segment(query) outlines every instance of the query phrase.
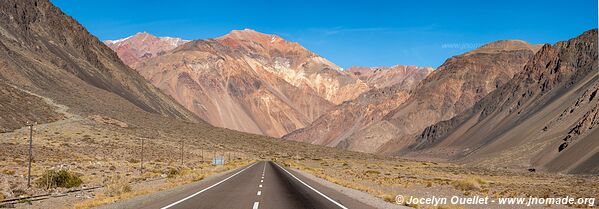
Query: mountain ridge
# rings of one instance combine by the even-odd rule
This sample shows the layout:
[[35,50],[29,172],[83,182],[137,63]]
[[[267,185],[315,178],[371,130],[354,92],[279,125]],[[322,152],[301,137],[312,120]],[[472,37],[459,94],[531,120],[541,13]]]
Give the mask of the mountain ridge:
[[[476,49],[470,52],[447,59],[444,64],[439,67],[412,89],[410,96],[406,101],[401,103],[393,110],[383,117],[381,121],[372,124],[348,137],[346,148],[354,151],[375,152],[389,154],[402,149],[411,143],[413,136],[418,134],[429,125],[437,121],[445,120],[465,110],[485,95],[506,82],[517,72],[521,69],[534,54],[533,48],[523,48],[509,44],[495,44],[491,43],[484,46],[496,45],[504,48],[500,50],[494,48],[492,54]],[[361,144],[365,144],[369,140],[368,149],[361,148]],[[520,45],[520,40],[515,44]]]
[[189,41],[160,55],[148,58],[132,65],[142,76],[174,98],[189,110],[213,125],[246,132],[279,137],[291,131],[304,126],[317,118],[337,103],[355,98],[369,87],[356,77],[343,73],[338,66],[312,52],[295,42],[291,42],[274,35],[260,33],[249,29],[232,31],[228,34],[217,38]]
[[[417,143],[410,148],[415,151],[411,156],[426,154],[452,156],[453,159],[474,164],[488,164],[502,166],[533,167],[554,172],[595,173],[599,172],[599,164],[593,161],[593,155],[597,155],[598,145],[591,139],[597,135],[596,127],[599,123],[599,104],[595,95],[599,89],[599,67],[597,67],[597,28],[585,32],[577,37],[551,45],[544,45],[523,70],[505,85],[483,98],[467,111],[448,120],[440,122],[428,127],[418,136]],[[477,148],[470,151],[463,150],[464,147]],[[517,161],[510,156],[518,156]]]

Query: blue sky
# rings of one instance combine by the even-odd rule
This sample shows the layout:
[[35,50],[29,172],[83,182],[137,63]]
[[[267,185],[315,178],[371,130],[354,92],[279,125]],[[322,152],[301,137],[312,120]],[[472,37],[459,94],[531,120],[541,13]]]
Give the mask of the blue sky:
[[92,33],[103,40],[123,38],[140,31],[146,31],[158,36],[169,36],[187,39],[203,39],[221,36],[234,29],[250,28],[265,33],[276,34],[286,39],[297,42],[344,68],[352,66],[389,66],[399,64],[438,67],[448,58],[495,40],[506,39],[518,39],[533,43],[553,43],[574,37],[587,30],[597,27],[598,19],[597,0],[531,1],[524,0],[490,1],[479,0],[475,1],[375,1],[314,1],[310,0],[294,1],[231,1],[223,0],[201,1],[170,0],[166,1],[143,0],[50,0],[82,24]]

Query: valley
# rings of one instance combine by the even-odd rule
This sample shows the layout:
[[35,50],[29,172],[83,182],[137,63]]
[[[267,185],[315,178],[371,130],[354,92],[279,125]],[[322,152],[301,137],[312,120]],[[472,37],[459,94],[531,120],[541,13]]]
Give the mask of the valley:
[[[49,0],[5,0],[0,6],[0,208],[359,208],[519,208],[523,205],[477,204],[411,204],[397,198],[461,197],[518,198],[530,197],[549,198],[599,198],[599,144],[597,128],[599,124],[599,104],[598,29],[594,28],[554,43],[530,43],[520,40],[496,40],[452,55],[436,68],[399,63],[386,66],[356,66],[345,69],[317,52],[323,44],[283,33],[264,33],[250,28],[230,30],[223,35],[198,39],[178,38],[176,34],[161,36],[141,30],[113,40],[100,40],[96,26],[87,28],[75,19]],[[591,208],[597,205],[573,204],[537,204],[529,208]],[[337,29],[326,36],[359,31]],[[383,34],[386,29],[364,30]]]

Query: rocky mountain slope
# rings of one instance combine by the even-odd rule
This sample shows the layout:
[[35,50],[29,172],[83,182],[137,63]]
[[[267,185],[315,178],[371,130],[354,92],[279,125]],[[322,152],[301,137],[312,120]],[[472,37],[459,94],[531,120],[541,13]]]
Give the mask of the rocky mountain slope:
[[446,62],[420,83],[412,90],[408,99],[386,115],[383,119],[370,125],[348,137],[343,147],[352,150],[366,152],[395,153],[413,142],[414,136],[420,134],[426,127],[443,120],[447,120],[470,107],[477,101],[493,90],[506,83],[515,73],[519,72],[526,63],[540,47],[540,45],[531,45],[521,41],[510,40],[490,43],[472,51],[450,58]]
[[[373,89],[360,95],[356,99],[344,102],[322,116],[305,128],[299,129],[285,136],[284,139],[298,141],[306,142],[334,147],[339,145],[343,148],[347,144],[345,140],[350,135],[375,122],[379,121],[399,104],[403,103],[409,96],[409,90],[428,75],[432,72],[432,68],[422,68],[410,66],[402,66],[398,65],[390,68],[360,68],[356,67],[343,71],[357,76],[371,86]],[[362,147],[370,146],[368,142],[365,142]]]
[[585,32],[578,37],[552,45],[545,45],[517,75],[505,85],[486,96],[466,111],[448,120],[437,123],[425,129],[418,137],[417,142],[411,148],[414,152],[409,155],[429,155],[434,157],[445,156],[458,161],[495,166],[515,166],[521,168],[535,168],[554,172],[599,173],[599,133],[597,128],[599,124],[599,81],[597,29]]
[[48,104],[41,98],[21,90],[10,85],[5,81],[0,80],[0,116],[0,133],[7,132],[18,128],[30,122],[46,123],[62,119],[62,115],[55,110],[55,108]]
[[213,39],[192,41],[162,55],[145,60],[132,66],[143,76],[201,118],[213,125],[246,132],[278,137],[309,124],[336,104],[352,99],[369,88],[365,83],[353,76],[342,72],[339,67],[293,42],[287,41],[275,35],[262,34],[252,30],[235,30],[224,36]]
[[405,90],[409,90],[416,85],[435,69],[428,67],[406,66],[398,65],[390,67],[352,67],[344,71],[345,72],[352,74],[356,76],[367,84],[372,88],[383,88],[391,86],[396,84],[400,84],[400,88]]
[[161,55],[179,46],[190,41],[184,40],[180,38],[166,37],[157,37],[146,32],[140,32],[132,36],[117,40],[107,40],[103,42],[116,52],[119,57],[123,62],[131,67],[141,61],[149,58]]
[[26,106],[11,110],[28,112],[24,113],[13,112],[9,117],[3,117],[2,130],[8,130],[22,126],[27,121],[47,122],[57,119],[57,114],[51,112],[51,105],[43,104],[42,100],[50,100],[69,107],[71,111],[81,115],[98,114],[113,116],[123,116],[131,112],[139,111],[159,114],[165,116],[193,121],[198,120],[195,116],[152,85],[137,73],[122,63],[114,52],[87,31],[81,25],[46,0],[6,0],[0,6],[0,81],[7,84],[0,85],[4,99],[0,103],[4,107]]

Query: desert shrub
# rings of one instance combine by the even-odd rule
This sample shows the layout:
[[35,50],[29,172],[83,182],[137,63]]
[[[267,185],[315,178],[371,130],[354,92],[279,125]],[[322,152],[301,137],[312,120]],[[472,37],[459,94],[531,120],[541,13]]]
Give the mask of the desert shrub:
[[43,188],[53,188],[58,187],[67,188],[78,187],[83,183],[81,179],[79,174],[65,170],[47,170],[43,175],[34,182],[38,187]]
[[14,170],[12,170],[6,169],[2,171],[3,174],[8,175],[13,175],[17,172]]
[[480,185],[484,185],[489,183],[485,180],[481,178],[476,178],[475,181]]
[[396,199],[394,195],[384,194],[383,193],[382,197],[384,201],[391,203],[395,203],[396,201]]
[[174,178],[181,174],[181,171],[179,169],[175,168],[167,168],[166,172],[167,178]]
[[456,189],[463,191],[470,191],[474,190],[476,191],[480,189],[479,185],[478,184],[475,180],[471,179],[468,179],[464,180],[458,180],[453,182],[453,187]]
[[140,160],[131,158],[131,159],[128,160],[129,163],[140,163]]
[[375,170],[367,170],[363,173],[368,174],[378,174],[376,175],[380,174],[380,172]]
[[105,180],[105,189],[104,194],[109,197],[116,196],[120,195],[124,193],[130,192],[132,191],[132,187],[131,187],[129,182],[126,178],[119,176],[114,176]]

